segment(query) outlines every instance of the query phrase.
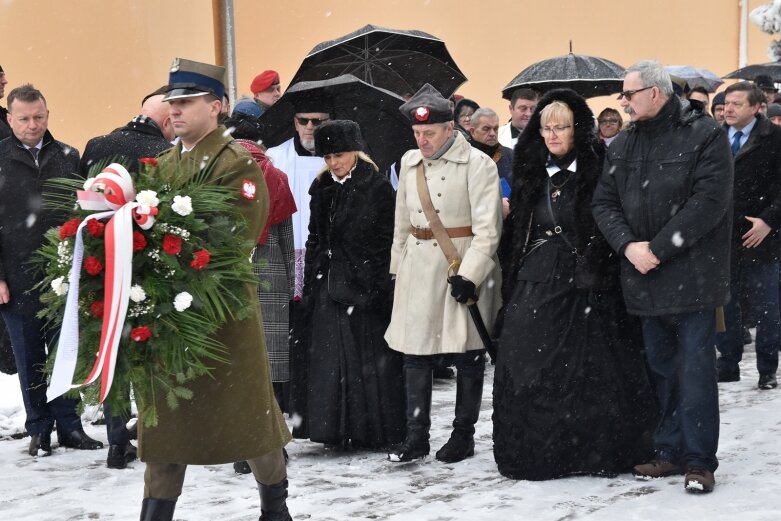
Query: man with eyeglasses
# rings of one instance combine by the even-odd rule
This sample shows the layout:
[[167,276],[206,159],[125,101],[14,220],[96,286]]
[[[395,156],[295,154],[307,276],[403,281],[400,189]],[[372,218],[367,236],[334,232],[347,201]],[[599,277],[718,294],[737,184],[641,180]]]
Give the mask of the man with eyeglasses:
[[266,153],[276,167],[286,173],[298,210],[292,215],[295,253],[295,297],[301,298],[303,290],[304,257],[310,214],[310,200],[309,189],[316,176],[325,165],[324,159],[315,155],[314,131],[321,124],[330,119],[330,105],[326,99],[318,98],[300,98],[296,101],[293,122],[295,132],[293,137],[280,145],[270,148]]
[[600,137],[607,147],[613,141],[620,131],[623,123],[622,117],[618,111],[612,108],[605,108],[599,115],[597,119],[598,125],[598,133]]
[[716,310],[727,302],[729,291],[730,238],[733,170],[727,134],[711,119],[674,96],[670,76],[658,62],[643,61],[627,69],[619,101],[625,112],[633,123],[613,141],[607,152],[603,173],[593,198],[593,212],[598,226],[614,250],[622,257],[621,274],[624,298],[629,313],[640,315],[647,359],[660,404],[661,419],[654,436],[655,458],[634,468],[637,478],[648,479],[686,473],[684,485],[687,492],[708,492],[713,491],[719,428],[719,410],[715,360]]

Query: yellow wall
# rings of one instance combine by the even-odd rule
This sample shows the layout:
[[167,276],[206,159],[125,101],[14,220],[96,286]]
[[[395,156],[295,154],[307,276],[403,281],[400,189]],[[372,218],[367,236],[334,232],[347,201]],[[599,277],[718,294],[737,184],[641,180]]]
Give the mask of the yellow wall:
[[[458,92],[475,99],[482,105],[494,107],[503,117],[507,102],[500,99],[500,89],[521,70],[534,61],[566,53],[571,39],[575,52],[605,57],[626,66],[640,59],[653,58],[669,64],[693,64],[723,75],[738,67],[739,0],[397,0],[287,0],[272,2],[257,0],[235,0],[238,91],[245,94],[254,75],[267,67],[280,71],[284,88],[307,52],[319,42],[350,32],[368,23],[390,27],[420,29],[445,40],[450,51],[469,80]],[[0,32],[4,41],[0,59],[10,83],[5,91],[24,82],[33,82],[48,99],[51,112],[50,128],[56,137],[81,149],[88,138],[122,125],[136,113],[141,97],[166,81],[169,64],[175,56],[214,62],[212,0],[0,0]],[[749,23],[749,63],[766,62],[769,38]],[[595,110],[613,101],[601,97],[593,102]],[[767,1],[749,0],[749,10]]]
[[14,87],[27,82],[32,83],[44,93],[50,110],[50,129],[55,137],[82,150],[87,139],[123,125],[136,114],[143,96],[167,82],[169,68],[173,57],[179,55],[198,60],[214,61],[214,50],[211,0],[0,0],[0,33],[3,37],[0,61],[9,83],[6,87],[6,95]]

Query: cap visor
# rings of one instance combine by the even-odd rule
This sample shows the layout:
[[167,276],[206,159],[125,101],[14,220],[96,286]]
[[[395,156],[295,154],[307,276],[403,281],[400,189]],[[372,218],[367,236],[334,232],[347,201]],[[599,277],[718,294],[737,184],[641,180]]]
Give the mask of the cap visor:
[[208,95],[213,93],[190,89],[173,89],[167,93],[163,100],[164,101],[169,101],[175,99],[179,99],[192,97],[196,97]]

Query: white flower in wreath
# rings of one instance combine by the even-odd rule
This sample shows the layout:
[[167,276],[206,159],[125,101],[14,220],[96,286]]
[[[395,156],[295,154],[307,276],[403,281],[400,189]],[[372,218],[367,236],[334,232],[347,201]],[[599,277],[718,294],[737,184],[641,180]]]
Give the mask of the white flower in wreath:
[[59,296],[63,296],[67,294],[69,287],[69,283],[64,282],[64,276],[60,276],[51,281],[51,286],[55,294]]
[[96,182],[96,178],[95,177],[91,177],[91,178],[86,179],[83,185],[83,189],[86,191],[90,191],[95,183]]
[[157,207],[160,201],[157,197],[157,192],[150,190],[143,190],[136,195],[136,200],[139,204],[150,207]]
[[183,312],[191,306],[193,299],[192,295],[187,292],[182,292],[177,294],[174,300],[174,306],[178,312]]
[[147,296],[143,288],[139,285],[133,285],[130,290],[130,299],[134,302],[139,303],[145,300]]
[[173,203],[171,207],[173,211],[182,216],[186,216],[193,212],[191,197],[187,196],[183,196],[177,195],[173,198]]

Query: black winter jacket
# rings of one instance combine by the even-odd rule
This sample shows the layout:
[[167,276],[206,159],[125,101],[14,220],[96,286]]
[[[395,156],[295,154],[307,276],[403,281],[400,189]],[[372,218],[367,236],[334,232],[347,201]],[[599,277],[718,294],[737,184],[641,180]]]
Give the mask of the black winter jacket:
[[[621,255],[621,271],[623,292],[628,311],[633,314],[651,316],[682,313],[713,309],[724,304],[728,298],[733,164],[726,133],[710,118],[692,110],[688,103],[672,96],[655,118],[635,123],[619,134],[609,147],[603,171],[593,199],[593,213],[599,227],[613,249]],[[644,276],[623,255],[628,242],[649,241],[651,250],[660,261],[660,265]]]
[[[781,127],[775,125],[762,115],[758,115],[756,123],[747,141],[734,158],[734,202],[732,243],[733,263],[747,264],[755,261],[764,263],[777,261],[781,252],[781,240],[779,240],[779,226],[781,226]],[[743,248],[741,238],[752,226],[745,216],[761,218],[773,229],[757,248]]]
[[154,158],[160,153],[172,147],[171,143],[165,139],[160,129],[154,122],[143,116],[139,116],[125,126],[105,135],[96,137],[89,140],[85,148],[78,170],[80,176],[86,178],[91,167],[95,164],[107,159],[122,162],[130,172],[136,173],[139,169],[139,159],[146,157]]
[[385,304],[388,299],[390,254],[394,225],[395,199],[393,188],[385,177],[378,173],[367,163],[359,159],[350,179],[341,184],[334,181],[330,173],[325,171],[314,181],[309,191],[311,214],[308,237],[306,244],[304,297],[312,295],[318,284],[328,284],[330,297],[345,304],[364,306],[375,304]]
[[40,308],[38,292],[27,293],[42,279],[42,274],[33,271],[29,263],[33,253],[42,245],[45,232],[51,227],[60,226],[68,216],[44,207],[44,192],[50,189],[44,185],[50,179],[75,176],[80,156],[76,149],[53,139],[52,135],[47,131],[44,136],[37,167],[31,154],[14,135],[0,142],[0,280],[5,280],[9,287],[11,302],[0,307],[20,313],[36,313]]

